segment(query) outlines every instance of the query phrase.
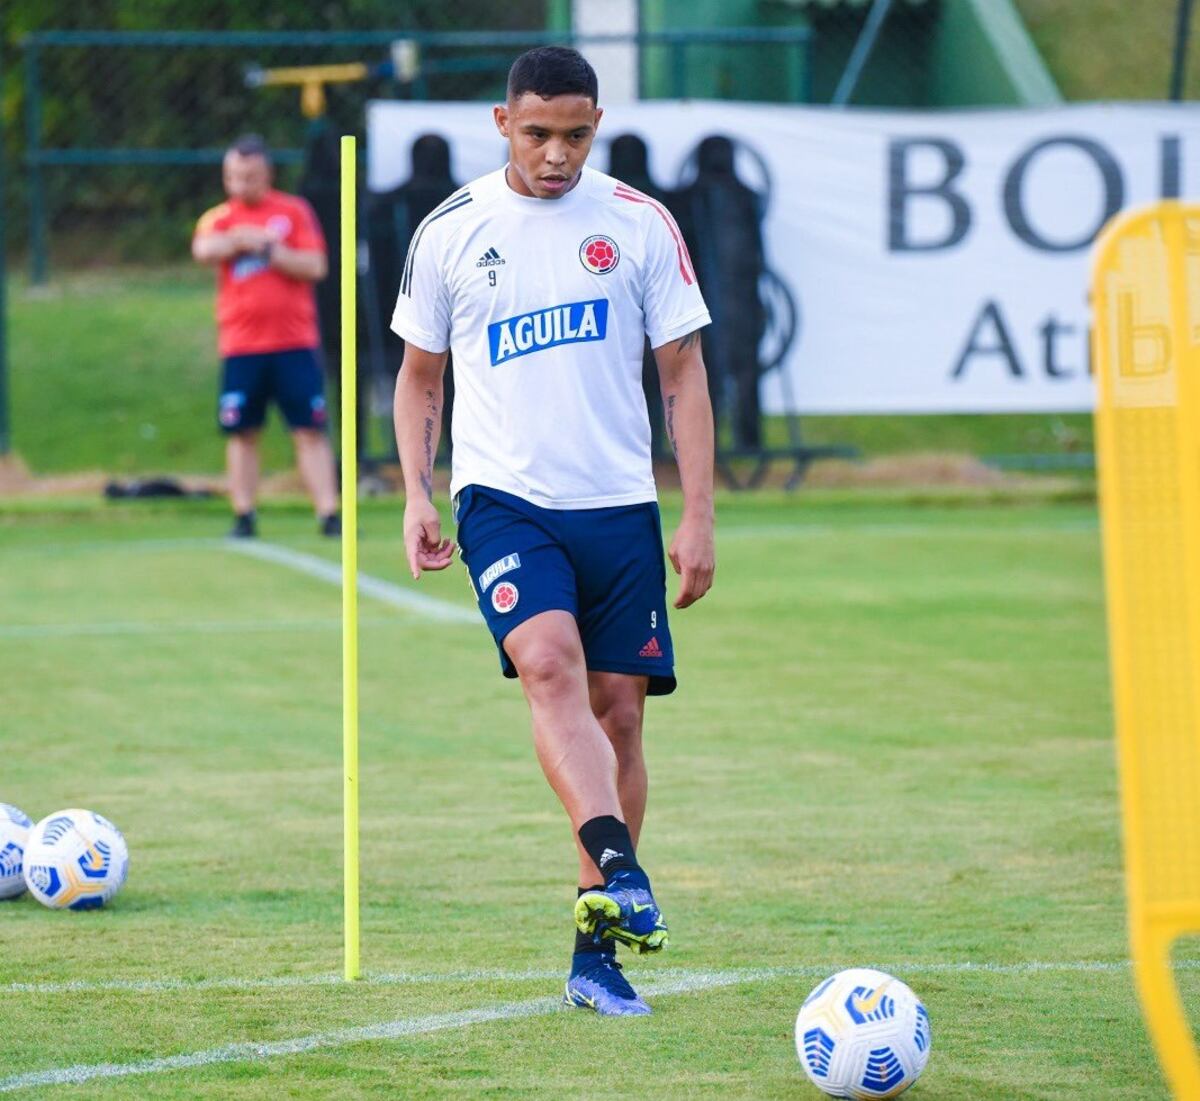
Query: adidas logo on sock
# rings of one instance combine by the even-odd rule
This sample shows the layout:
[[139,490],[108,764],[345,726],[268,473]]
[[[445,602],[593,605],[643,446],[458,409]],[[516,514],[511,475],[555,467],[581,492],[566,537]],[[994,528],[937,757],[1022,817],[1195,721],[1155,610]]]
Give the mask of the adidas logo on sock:
[[609,848],[606,848],[601,855],[599,862],[599,866],[602,870],[607,863],[613,859],[625,855]]
[[490,247],[479,259],[476,264],[476,268],[483,268],[504,265],[506,262],[494,247]]
[[639,652],[639,657],[648,658],[661,658],[664,656],[657,639],[656,636],[651,638]]

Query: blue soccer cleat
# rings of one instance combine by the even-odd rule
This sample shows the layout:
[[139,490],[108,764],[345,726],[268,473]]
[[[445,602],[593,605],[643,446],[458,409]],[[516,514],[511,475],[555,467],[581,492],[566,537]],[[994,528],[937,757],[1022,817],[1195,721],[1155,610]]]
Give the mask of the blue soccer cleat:
[[639,997],[625,978],[614,956],[606,952],[585,952],[574,955],[571,976],[566,982],[564,1003],[571,1006],[590,1009],[604,1016],[645,1015],[652,1013],[650,1006]]
[[648,881],[643,873],[623,871],[614,874],[603,890],[588,891],[578,898],[575,908],[575,919],[578,929],[599,941],[610,940],[622,942],[639,954],[659,951],[668,945],[668,928],[650,891]]

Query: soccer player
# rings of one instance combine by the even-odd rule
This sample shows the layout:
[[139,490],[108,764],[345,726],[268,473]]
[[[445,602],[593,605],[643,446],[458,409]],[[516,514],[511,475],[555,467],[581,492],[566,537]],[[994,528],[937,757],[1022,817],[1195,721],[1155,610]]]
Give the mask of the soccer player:
[[660,203],[585,165],[601,117],[595,72],[576,50],[547,46],[524,53],[510,68],[506,104],[494,108],[494,121],[509,146],[509,163],[454,193],[424,220],[410,244],[391,327],[407,342],[395,396],[395,423],[406,488],[404,539],[412,576],[448,567],[455,552],[431,500],[447,350],[453,350],[456,387],[451,485],[459,546],[506,676],[519,677],[531,714],[536,754],[576,833],[579,868],[575,944],[565,1001],[609,1015],[650,1013],[615,963],[616,944],[649,953],[667,946],[667,927],[636,854],[648,793],[641,738],[645,698],[675,690],[660,523],[650,456],[650,429],[641,382],[643,343],[648,333],[659,371],[668,431],[680,469],[685,509],[668,554],[681,581],[674,607],[686,608],[704,595],[714,579],[713,423],[698,332],[710,319],[679,231]]
[[268,399],[275,398],[291,430],[299,471],[313,501],[322,534],[341,535],[334,461],[326,433],[327,416],[313,283],[325,278],[327,267],[325,243],[315,215],[306,200],[273,189],[271,163],[263,139],[249,134],[233,144],[223,158],[223,184],[229,200],[205,213],[198,222],[191,247],[196,261],[218,267],[217,312],[219,353],[224,363],[218,415],[220,427],[227,436],[226,461],[235,522],[230,534],[236,537],[255,537],[259,461],[258,444]]

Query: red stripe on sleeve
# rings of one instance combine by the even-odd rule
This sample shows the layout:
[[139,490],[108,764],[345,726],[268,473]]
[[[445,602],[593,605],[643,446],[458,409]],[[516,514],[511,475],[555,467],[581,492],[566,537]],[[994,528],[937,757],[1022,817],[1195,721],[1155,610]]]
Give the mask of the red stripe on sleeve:
[[621,184],[614,190],[614,195],[628,201],[649,204],[665,222],[676,244],[680,271],[685,283],[691,286],[695,281],[694,272],[687,249],[677,225],[671,215],[661,204],[627,185]]

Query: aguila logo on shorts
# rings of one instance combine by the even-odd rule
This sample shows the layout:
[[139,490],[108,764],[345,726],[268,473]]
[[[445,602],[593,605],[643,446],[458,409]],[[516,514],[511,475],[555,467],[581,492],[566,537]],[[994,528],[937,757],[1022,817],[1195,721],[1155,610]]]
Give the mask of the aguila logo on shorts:
[[607,328],[608,299],[599,299],[562,305],[494,322],[488,326],[488,335],[491,364],[496,366],[509,360],[548,348],[570,343],[600,341],[605,340]]
[[491,600],[494,609],[501,614],[510,612],[517,604],[519,597],[519,592],[516,586],[509,582],[502,582],[493,589]]
[[521,564],[519,554],[513,552],[496,561],[482,572],[479,577],[479,583],[481,591],[486,591],[491,583],[507,572],[520,568]]
[[579,252],[579,258],[585,269],[594,274],[608,274],[619,264],[620,254],[618,246],[612,238],[602,234],[589,236],[582,242]]

